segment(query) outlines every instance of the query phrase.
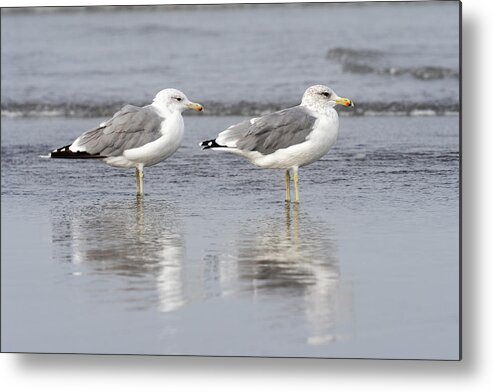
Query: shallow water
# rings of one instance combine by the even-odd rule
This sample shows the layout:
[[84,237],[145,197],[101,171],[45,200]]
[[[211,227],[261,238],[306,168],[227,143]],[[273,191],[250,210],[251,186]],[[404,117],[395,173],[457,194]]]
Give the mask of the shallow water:
[[241,117],[186,117],[186,135],[181,149],[167,161],[146,170],[145,199],[135,199],[133,172],[108,167],[97,161],[74,162],[42,159],[37,156],[69,141],[102,119],[94,118],[2,118],[2,350],[7,351],[352,357],[454,359],[458,358],[459,276],[458,188],[459,184],[458,117],[342,117],[340,138],[328,156],[300,171],[302,204],[285,206],[283,172],[257,169],[238,157],[200,150],[196,145]]

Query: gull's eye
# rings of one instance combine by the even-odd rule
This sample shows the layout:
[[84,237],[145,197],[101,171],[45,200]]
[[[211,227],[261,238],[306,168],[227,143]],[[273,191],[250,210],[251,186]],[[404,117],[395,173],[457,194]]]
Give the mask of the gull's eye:
[[326,97],[330,97],[330,93],[328,92],[323,92],[320,94]]
[[180,97],[176,97],[174,98],[178,101],[182,101],[182,98]]

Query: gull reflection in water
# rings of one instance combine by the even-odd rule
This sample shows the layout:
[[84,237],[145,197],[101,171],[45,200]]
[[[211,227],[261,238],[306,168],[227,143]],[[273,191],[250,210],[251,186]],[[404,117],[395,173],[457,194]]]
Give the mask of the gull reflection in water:
[[301,316],[309,330],[306,343],[315,345],[324,344],[344,338],[333,332],[335,323],[347,301],[347,295],[341,287],[339,263],[336,242],[333,238],[333,229],[319,222],[315,221],[305,214],[300,213],[300,205],[286,205],[283,216],[270,215],[246,222],[238,237],[235,251],[222,258],[220,264],[222,292],[226,295],[234,292],[237,286],[243,286],[243,290],[249,291],[255,300],[260,301],[268,300],[272,296],[282,296],[289,304],[288,317],[280,322],[290,323],[291,317]]
[[57,254],[54,258],[67,260],[74,264],[74,275],[92,278],[83,288],[96,294],[98,300],[121,301],[136,309],[147,308],[153,306],[163,312],[175,310],[185,303],[183,280],[184,243],[181,217],[175,205],[163,201],[144,202],[143,198],[138,197],[135,201],[121,201],[70,209],[63,212],[61,219],[53,223],[53,240]]

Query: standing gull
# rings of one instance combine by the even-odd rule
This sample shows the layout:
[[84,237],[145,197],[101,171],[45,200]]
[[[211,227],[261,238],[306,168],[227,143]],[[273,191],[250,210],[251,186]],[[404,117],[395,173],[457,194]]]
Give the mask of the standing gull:
[[155,96],[152,104],[142,107],[126,105],[110,119],[102,123],[97,127],[82,134],[72,144],[62,147],[51,152],[50,158],[75,159],[86,159],[93,158],[100,159],[111,166],[122,168],[136,168],[136,178],[137,194],[143,195],[143,189],[144,167],[154,165],[168,158],[177,150],[181,143],[184,131],[184,123],[181,113],[186,109],[204,110],[201,104],[190,102],[183,92],[175,89],[164,89]]
[[291,201],[290,190],[290,170],[293,171],[296,196],[296,203],[300,201],[298,181],[298,168],[316,161],[327,153],[336,141],[339,125],[338,115],[334,107],[338,104],[346,106],[354,106],[351,100],[339,97],[331,88],[321,85],[315,85],[307,89],[304,94],[300,105],[248,120],[231,126],[222,132],[214,139],[208,140],[201,143],[202,149],[209,149],[227,151],[247,158],[250,162],[259,167],[264,168],[285,169],[286,191],[286,201]]

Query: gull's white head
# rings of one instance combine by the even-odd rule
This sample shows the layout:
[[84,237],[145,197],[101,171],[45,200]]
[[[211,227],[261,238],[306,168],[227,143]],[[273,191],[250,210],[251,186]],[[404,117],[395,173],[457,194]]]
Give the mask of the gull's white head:
[[203,106],[197,103],[192,102],[188,99],[184,93],[176,89],[169,88],[160,91],[155,97],[152,104],[162,111],[166,113],[171,112],[171,113],[176,112],[180,113],[187,109],[193,109],[197,111],[203,111]]
[[345,106],[354,106],[353,102],[349,99],[340,97],[330,88],[326,86],[322,85],[315,85],[308,88],[305,92],[302,99],[301,105],[302,105],[314,111],[322,113],[326,113],[330,109],[334,107],[339,104]]

